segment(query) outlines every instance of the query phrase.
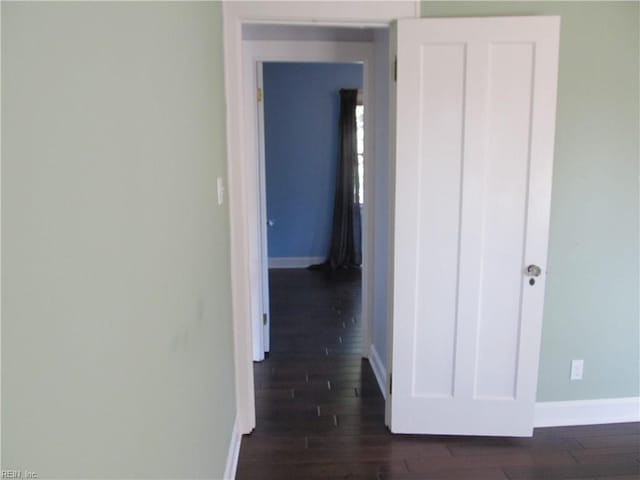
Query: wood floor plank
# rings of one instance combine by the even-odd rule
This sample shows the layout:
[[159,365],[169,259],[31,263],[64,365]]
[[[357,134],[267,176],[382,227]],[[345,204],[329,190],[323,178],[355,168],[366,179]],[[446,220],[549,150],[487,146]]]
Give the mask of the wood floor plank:
[[575,438],[586,437],[610,435],[636,435],[640,434],[640,423],[634,423],[603,424],[599,425],[584,425],[559,427],[537,428],[534,431],[534,435],[544,437],[571,437]]
[[607,447],[587,449],[582,448],[580,449],[570,450],[571,455],[578,459],[582,457],[598,456],[603,455],[607,455],[640,454],[640,449],[635,446],[619,446],[617,447]]
[[400,472],[380,474],[379,480],[507,480],[506,474],[499,468],[485,468],[473,469],[456,468],[440,471],[435,471],[427,473],[404,473]]
[[503,469],[509,480],[553,480],[576,479],[593,479],[604,476],[619,475],[630,475],[640,476],[640,463],[631,464],[582,465],[534,466],[525,466],[507,467]]
[[611,464],[622,464],[633,463],[638,461],[638,452],[632,452],[634,453],[620,454],[594,455],[590,456],[581,456],[576,458],[576,461],[580,464],[588,465]]
[[640,475],[616,475],[614,476],[608,476],[598,477],[597,480],[636,480],[640,479]]
[[527,446],[512,446],[505,445],[485,446],[481,444],[473,445],[448,446],[453,456],[458,457],[471,456],[500,455],[525,454],[531,452],[556,452],[559,450],[565,450],[573,446],[573,443],[567,444],[563,442],[554,443],[548,442],[543,443],[533,443]]
[[408,458],[407,463],[409,471],[414,472],[422,472],[426,473],[447,468],[487,468],[492,467],[497,468],[515,466],[544,466],[567,465],[575,465],[576,463],[572,456],[565,452],[528,452],[522,453],[515,453],[480,455],[462,457]]
[[603,435],[583,437],[578,438],[578,440],[583,447],[586,448],[621,447],[629,446],[640,449],[640,434],[622,434],[620,435]]

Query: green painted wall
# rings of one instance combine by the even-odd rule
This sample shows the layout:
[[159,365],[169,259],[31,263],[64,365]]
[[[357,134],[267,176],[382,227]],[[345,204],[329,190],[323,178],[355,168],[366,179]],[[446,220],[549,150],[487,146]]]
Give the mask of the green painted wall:
[[[639,2],[428,2],[422,2],[422,15],[431,17],[454,16],[556,15],[562,16],[556,141],[547,286],[538,393],[538,401],[610,398],[640,395],[639,239],[639,91],[639,13]],[[569,381],[570,359],[585,359],[584,380]]]
[[226,177],[226,169],[221,7],[220,3],[106,2],[2,2],[2,469],[30,469],[43,478],[222,478],[235,412],[230,283],[228,204],[216,206],[216,177]]

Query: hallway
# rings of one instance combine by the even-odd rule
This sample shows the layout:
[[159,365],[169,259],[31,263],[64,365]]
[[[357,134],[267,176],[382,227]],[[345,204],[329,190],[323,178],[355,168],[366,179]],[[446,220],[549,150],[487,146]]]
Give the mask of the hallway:
[[533,439],[391,435],[384,425],[384,401],[369,363],[360,357],[361,328],[360,315],[360,272],[338,272],[330,279],[326,272],[299,270],[270,270],[271,310],[272,314],[271,353],[264,362],[254,364],[257,426],[252,435],[243,436],[236,479],[242,480],[366,479],[377,480],[408,479],[512,480],[519,479],[609,479],[628,480],[640,478],[640,424],[627,424],[537,429]]

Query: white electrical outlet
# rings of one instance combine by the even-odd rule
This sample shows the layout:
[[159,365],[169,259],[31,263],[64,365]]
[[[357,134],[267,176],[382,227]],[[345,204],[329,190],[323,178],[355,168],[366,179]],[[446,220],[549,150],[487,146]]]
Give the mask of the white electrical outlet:
[[581,360],[572,360],[571,364],[571,368],[570,379],[573,380],[582,380],[583,376],[584,364],[584,360],[580,359]]

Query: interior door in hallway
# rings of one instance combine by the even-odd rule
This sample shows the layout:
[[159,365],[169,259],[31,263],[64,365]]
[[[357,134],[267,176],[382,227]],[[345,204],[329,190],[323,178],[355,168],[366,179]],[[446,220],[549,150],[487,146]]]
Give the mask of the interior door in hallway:
[[526,436],[532,433],[544,296],[554,135],[559,33],[559,17],[504,17],[401,20],[396,24],[397,60],[395,154],[394,292],[392,361],[391,430],[396,433],[421,433]]

